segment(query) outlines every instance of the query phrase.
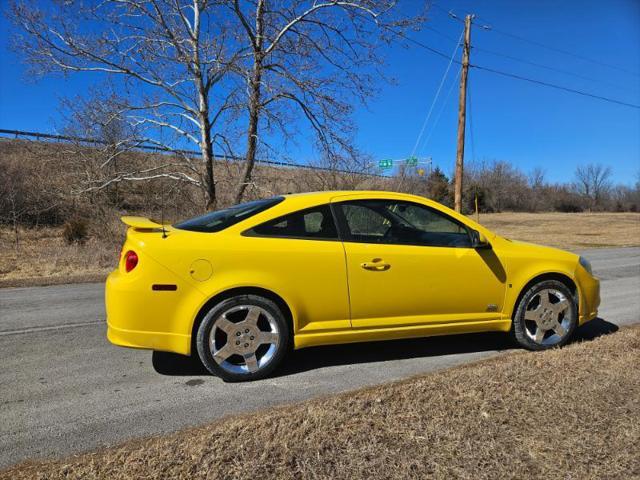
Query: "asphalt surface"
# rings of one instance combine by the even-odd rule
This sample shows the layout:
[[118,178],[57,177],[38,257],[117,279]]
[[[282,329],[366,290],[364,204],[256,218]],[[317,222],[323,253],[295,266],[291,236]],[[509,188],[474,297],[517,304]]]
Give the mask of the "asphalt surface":
[[[224,416],[377,384],[462,364],[504,352],[511,347],[503,334],[480,334],[314,348],[295,352],[277,377],[253,383],[226,384],[181,357],[115,347],[106,342],[102,283],[46,287],[1,289],[0,294],[0,448],[0,468],[28,459],[60,456],[115,444],[127,439],[171,431],[208,422]],[[581,328],[578,335],[588,338],[615,331],[620,326],[640,321],[640,248],[590,250],[583,254],[592,261],[595,272],[602,280],[602,303],[599,318]]]

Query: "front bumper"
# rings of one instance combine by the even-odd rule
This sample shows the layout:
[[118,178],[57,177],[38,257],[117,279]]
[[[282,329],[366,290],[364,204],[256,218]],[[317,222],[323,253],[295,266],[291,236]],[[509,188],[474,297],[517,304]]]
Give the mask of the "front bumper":
[[600,281],[586,272],[578,278],[580,287],[579,325],[581,325],[596,318],[598,314],[598,308],[601,302],[600,291]]

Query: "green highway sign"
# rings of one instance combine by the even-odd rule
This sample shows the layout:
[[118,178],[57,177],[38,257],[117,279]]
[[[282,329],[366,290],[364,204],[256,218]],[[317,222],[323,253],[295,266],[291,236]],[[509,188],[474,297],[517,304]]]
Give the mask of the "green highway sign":
[[393,164],[393,160],[391,159],[384,159],[379,161],[379,167],[384,169],[391,168],[392,168]]
[[417,157],[413,156],[412,156],[408,158],[407,157],[405,164],[408,166],[417,166],[418,162],[418,161]]

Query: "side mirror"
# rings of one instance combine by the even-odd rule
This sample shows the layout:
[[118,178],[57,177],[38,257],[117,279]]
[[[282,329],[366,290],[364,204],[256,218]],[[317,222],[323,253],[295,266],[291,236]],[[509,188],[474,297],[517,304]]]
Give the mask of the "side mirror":
[[480,232],[475,230],[471,230],[470,234],[471,238],[471,247],[475,249],[491,249],[492,247],[485,235]]

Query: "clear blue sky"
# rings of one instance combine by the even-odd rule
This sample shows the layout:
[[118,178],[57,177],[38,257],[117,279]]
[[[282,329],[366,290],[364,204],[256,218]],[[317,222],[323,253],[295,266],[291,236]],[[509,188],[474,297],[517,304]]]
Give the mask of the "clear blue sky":
[[[478,15],[472,34],[472,63],[640,105],[640,0],[582,1],[528,0],[524,1],[500,0],[487,1],[441,0],[436,4],[461,16],[470,11]],[[467,130],[467,161],[487,159],[508,160],[526,172],[537,166],[542,167],[552,181],[571,181],[576,164],[596,162],[612,166],[615,181],[632,185],[637,180],[640,169],[640,110],[601,101],[472,69],[469,78],[472,128]],[[359,107],[354,120],[359,127],[358,145],[376,158],[402,158],[410,154],[447,64],[447,60],[416,46],[407,49],[397,46],[389,54],[388,70],[397,83],[383,86],[381,93],[367,109]],[[0,128],[52,132],[60,123],[58,107],[61,96],[85,92],[93,81],[91,76],[27,78],[24,67],[7,47],[11,28],[4,17],[0,21]],[[432,156],[434,163],[450,174],[455,157],[457,118],[457,85],[443,103],[458,70],[454,64],[445,83],[423,138],[430,136],[428,144],[418,149],[420,156]],[[442,52],[451,53],[459,36],[463,26],[438,8],[431,8],[427,28],[437,29],[439,33],[426,29],[413,37]],[[488,24],[496,29],[630,71],[636,74],[586,61],[522,41],[481,27]],[[582,78],[489,54],[481,48],[574,73]],[[305,138],[291,154],[302,162],[313,156]],[[434,123],[442,108],[442,116]]]

